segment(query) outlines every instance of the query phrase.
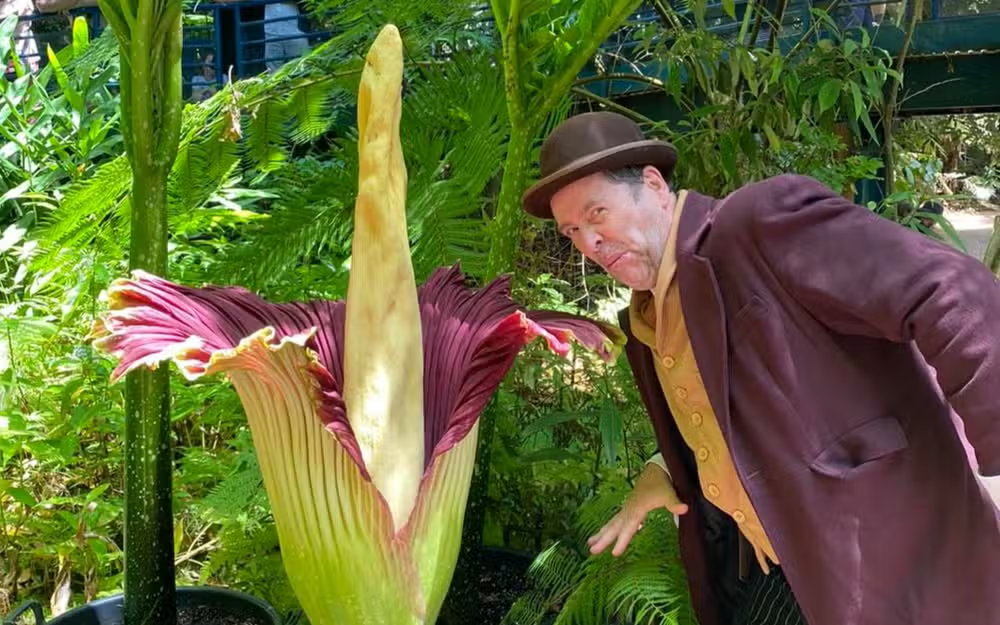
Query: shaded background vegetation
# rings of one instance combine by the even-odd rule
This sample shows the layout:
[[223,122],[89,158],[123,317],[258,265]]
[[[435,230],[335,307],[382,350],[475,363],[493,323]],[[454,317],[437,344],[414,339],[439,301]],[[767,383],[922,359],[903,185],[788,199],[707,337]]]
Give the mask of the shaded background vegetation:
[[[241,284],[275,300],[341,298],[346,290],[357,165],[352,105],[363,52],[376,29],[389,20],[402,26],[408,57],[402,129],[409,180],[409,223],[418,280],[438,266],[459,262],[473,281],[513,271],[516,297],[527,305],[578,311],[613,321],[629,296],[542,223],[522,219],[515,201],[534,172],[540,137],[570,112],[612,105],[581,91],[577,73],[593,56],[605,74],[621,73],[615,48],[596,50],[607,36],[594,26],[612,5],[600,0],[526,3],[520,14],[438,0],[310,0],[316,19],[336,15],[337,35],[279,72],[237,82],[184,112],[181,146],[169,185],[171,278],[181,282]],[[110,364],[84,341],[108,282],[126,272],[130,177],[118,126],[115,47],[108,33],[96,40],[77,22],[73,40],[42,73],[0,82],[0,564],[0,613],[29,596],[44,600],[53,612],[121,589],[123,397],[121,387],[108,387]],[[585,557],[582,540],[611,513],[656,445],[624,359],[610,366],[585,359],[568,364],[530,347],[508,377],[486,414],[490,427],[481,447],[464,556],[481,554],[480,545],[534,558],[530,588],[509,584],[511,593],[527,590],[508,616],[510,622],[533,623],[561,612],[563,622],[689,622],[669,519],[658,516],[625,561]],[[893,61],[862,36],[803,47],[790,56],[776,50],[754,19],[768,26],[770,14],[748,12],[738,41],[720,38],[655,1],[659,19],[639,25],[622,18],[609,29],[632,28],[642,43],[640,52],[693,79],[660,85],[682,114],[665,123],[625,109],[653,135],[673,140],[682,155],[676,185],[719,195],[750,181],[785,171],[809,174],[848,194],[857,180],[874,177],[882,161],[849,138],[878,133]],[[177,582],[223,584],[260,596],[286,611],[297,607],[287,584],[248,428],[236,394],[223,383],[186,383],[172,376]],[[916,229],[930,230],[896,205],[956,193],[968,198],[1000,183],[995,117],[912,119],[898,126],[894,145],[899,193],[878,209]],[[475,603],[493,606],[483,621],[497,622],[515,597],[475,595]],[[523,35],[512,45],[488,17],[499,12],[502,26]],[[487,561],[455,581],[476,588]],[[0,32],[0,56],[7,60],[12,21]]]

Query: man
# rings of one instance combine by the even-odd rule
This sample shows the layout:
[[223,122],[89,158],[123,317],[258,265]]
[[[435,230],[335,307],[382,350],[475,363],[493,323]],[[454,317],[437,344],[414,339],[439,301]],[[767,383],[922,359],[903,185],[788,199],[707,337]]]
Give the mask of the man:
[[[700,625],[804,623],[811,625],[945,625],[1000,624],[1000,518],[972,468],[986,475],[1000,475],[1000,284],[981,263],[941,243],[876,216],[810,178],[787,174],[743,187],[722,200],[669,186],[678,155],[669,143],[645,139],[637,126],[623,116],[601,111],[570,117],[547,138],[541,152],[541,178],[522,199],[528,214],[551,219],[581,252],[634,292],[629,308],[619,316],[628,338],[626,353],[653,424],[662,458],[648,464],[621,511],[591,541],[592,551],[621,554],[649,511],[662,506],[678,516],[680,549]],[[956,425],[959,417],[976,456],[971,463]]]

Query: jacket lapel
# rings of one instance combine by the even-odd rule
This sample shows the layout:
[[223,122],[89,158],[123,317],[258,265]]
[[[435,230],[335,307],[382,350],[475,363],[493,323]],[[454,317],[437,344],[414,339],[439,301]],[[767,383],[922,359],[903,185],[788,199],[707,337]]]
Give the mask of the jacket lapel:
[[717,279],[709,259],[699,254],[702,242],[709,232],[714,216],[724,202],[699,194],[689,192],[681,218],[678,237],[678,262],[677,277],[681,298],[681,305],[696,361],[717,419],[724,435],[729,439],[730,429],[729,386],[726,322],[725,313]]

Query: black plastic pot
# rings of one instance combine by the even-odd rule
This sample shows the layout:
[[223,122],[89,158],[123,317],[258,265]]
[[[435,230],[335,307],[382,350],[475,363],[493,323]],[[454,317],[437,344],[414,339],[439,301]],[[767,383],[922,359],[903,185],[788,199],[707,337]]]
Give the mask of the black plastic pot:
[[[278,613],[267,603],[257,598],[240,592],[222,588],[203,586],[177,587],[177,600],[178,608],[201,606],[210,607],[221,614],[255,619],[265,625],[282,625],[282,620]],[[4,620],[4,625],[15,623],[17,618],[24,614],[32,613],[35,619],[34,625],[119,625],[122,621],[123,604],[124,598],[119,594],[92,602],[69,611],[49,621],[44,620],[41,606],[35,601],[28,602],[20,607]]]

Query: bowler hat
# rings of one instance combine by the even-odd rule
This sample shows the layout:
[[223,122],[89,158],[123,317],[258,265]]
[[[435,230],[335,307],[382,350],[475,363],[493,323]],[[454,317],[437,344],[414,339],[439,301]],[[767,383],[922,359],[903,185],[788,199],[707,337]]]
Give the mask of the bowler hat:
[[553,218],[549,200],[559,189],[572,182],[599,171],[608,171],[630,166],[656,166],[666,180],[670,178],[677,160],[676,148],[667,142],[647,139],[638,125],[627,117],[613,112],[602,111],[583,113],[566,119],[548,136],[542,146],[540,159],[541,179],[527,190],[522,197],[522,205],[526,212],[540,218]]

